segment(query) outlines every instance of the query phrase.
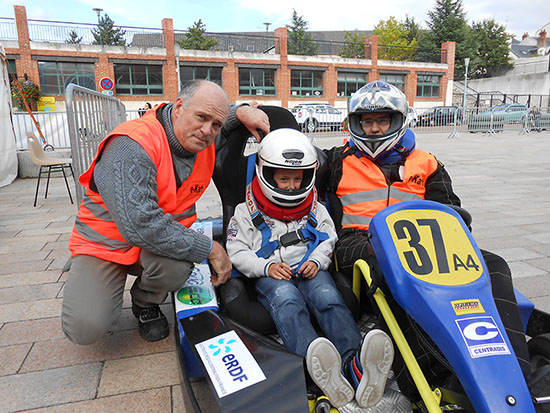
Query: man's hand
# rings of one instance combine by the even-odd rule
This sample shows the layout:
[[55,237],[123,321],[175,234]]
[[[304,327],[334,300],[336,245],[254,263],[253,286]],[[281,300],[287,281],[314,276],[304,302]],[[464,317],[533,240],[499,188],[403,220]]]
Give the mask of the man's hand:
[[261,139],[258,130],[267,135],[270,131],[269,117],[261,110],[257,109],[257,105],[251,106],[244,105],[237,108],[235,114],[236,118],[249,130],[259,143]]
[[268,271],[268,275],[272,278],[279,280],[290,280],[292,276],[292,272],[291,268],[288,264],[284,263],[274,263],[269,266]]
[[301,267],[298,272],[299,276],[307,279],[311,279],[315,277],[317,275],[318,271],[318,265],[313,261],[306,261]]
[[211,281],[214,286],[220,285],[226,282],[230,277],[232,268],[232,264],[226,252],[222,246],[217,242],[213,240],[213,245],[211,250],[207,257],[210,263],[212,269],[214,273],[211,277]]

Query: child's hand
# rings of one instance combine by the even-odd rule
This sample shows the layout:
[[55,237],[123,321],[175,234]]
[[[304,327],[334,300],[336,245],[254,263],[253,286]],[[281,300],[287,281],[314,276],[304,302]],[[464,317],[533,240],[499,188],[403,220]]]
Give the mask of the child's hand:
[[312,279],[313,278],[317,275],[318,271],[318,266],[315,262],[311,261],[306,261],[301,267],[298,272],[298,276],[308,279]]
[[290,280],[292,275],[291,267],[285,263],[274,263],[269,266],[268,271],[268,275],[272,278],[279,280]]

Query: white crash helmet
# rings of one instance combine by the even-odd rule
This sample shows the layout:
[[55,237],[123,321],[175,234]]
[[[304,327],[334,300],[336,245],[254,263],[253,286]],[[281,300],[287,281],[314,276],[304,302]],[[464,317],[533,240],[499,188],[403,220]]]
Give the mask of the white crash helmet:
[[[348,119],[349,123],[349,129],[353,143],[358,147],[360,151],[370,158],[375,159],[383,153],[393,148],[399,141],[405,132],[409,122],[408,118],[409,114],[407,101],[405,96],[397,87],[382,81],[375,81],[365,85],[354,93],[350,100]],[[362,128],[360,121],[363,113],[389,113],[392,121],[389,128],[385,135],[366,135]]]
[[[309,138],[302,133],[294,129],[282,128],[269,133],[262,140],[258,149],[256,171],[260,187],[263,193],[271,202],[284,207],[293,207],[302,203],[308,196],[312,190],[315,182],[315,174],[317,167],[317,153]],[[300,169],[304,170],[302,183],[300,189],[279,189],[273,177],[276,168],[287,169]]]

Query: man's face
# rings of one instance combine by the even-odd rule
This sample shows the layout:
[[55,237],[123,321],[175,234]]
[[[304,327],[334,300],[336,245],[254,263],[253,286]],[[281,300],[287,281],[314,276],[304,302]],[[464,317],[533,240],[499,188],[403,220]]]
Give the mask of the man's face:
[[361,124],[362,128],[366,135],[384,135],[388,130],[391,124],[391,118],[390,114],[386,113],[363,113],[361,119]]
[[279,168],[274,171],[273,177],[279,189],[291,189],[296,190],[300,188],[303,178],[303,170],[299,169],[294,169],[292,170]]
[[177,139],[184,149],[192,153],[197,153],[203,150],[212,143],[227,119],[228,113],[228,105],[222,90],[218,86],[211,84],[202,84],[197,89],[194,95],[185,102],[179,96],[176,100],[172,112],[172,123],[174,132]]

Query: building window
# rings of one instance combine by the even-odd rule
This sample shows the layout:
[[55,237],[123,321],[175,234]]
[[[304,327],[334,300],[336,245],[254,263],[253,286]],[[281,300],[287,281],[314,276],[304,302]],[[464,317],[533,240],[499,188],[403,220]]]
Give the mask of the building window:
[[94,63],[59,62],[43,61],[38,61],[38,65],[40,82],[40,88],[43,95],[63,95],[67,86],[71,83],[73,83],[96,91],[95,72]]
[[164,95],[163,88],[162,65],[120,64],[114,64],[116,95]]
[[7,62],[8,62],[8,66],[9,68],[8,73],[10,84],[15,80],[17,79],[16,62],[16,61],[12,59],[8,59]]
[[318,71],[300,70],[291,70],[291,96],[321,96],[324,94],[323,85],[323,72]]
[[275,75],[276,69],[243,68],[239,68],[239,95],[270,96],[275,96],[276,92]]
[[381,73],[380,76],[380,80],[393,85],[403,92],[405,92],[405,83],[406,75],[402,74],[393,74]]
[[339,72],[338,73],[337,96],[342,97],[349,97],[356,91],[367,83],[367,73]]
[[434,75],[417,75],[417,97],[440,97],[440,76]]
[[191,66],[180,66],[180,78],[181,84],[194,80],[199,79],[203,79],[211,81],[222,87],[222,67]]

